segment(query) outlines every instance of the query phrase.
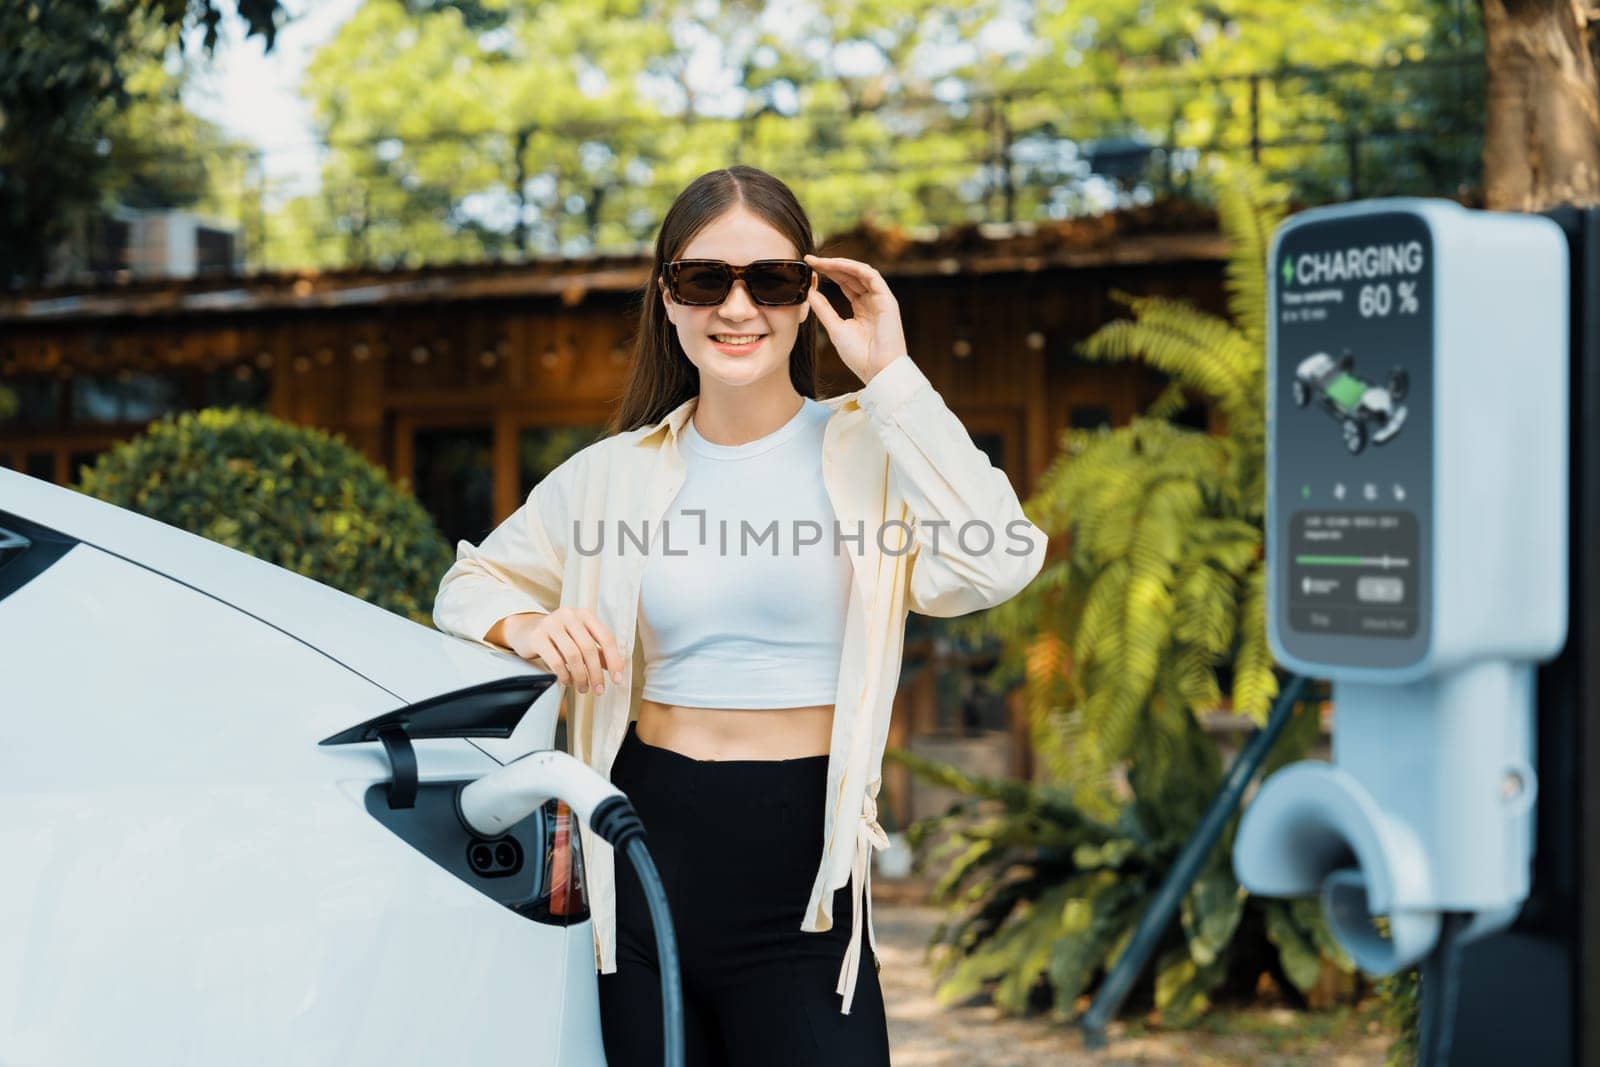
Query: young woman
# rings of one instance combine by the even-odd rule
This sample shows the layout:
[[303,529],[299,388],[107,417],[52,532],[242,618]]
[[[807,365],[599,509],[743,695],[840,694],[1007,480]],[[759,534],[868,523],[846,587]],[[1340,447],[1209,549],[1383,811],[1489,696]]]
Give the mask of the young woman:
[[[786,185],[756,168],[737,166],[701,175],[674,201],[660,228],[629,380],[608,436],[559,465],[479,547],[462,541],[433,608],[438,628],[520,655],[552,671],[567,690],[569,748],[631,796],[667,890],[681,954],[689,1064],[885,1065],[890,1056],[870,918],[870,851],[887,846],[875,807],[908,610],[948,617],[1003,602],[1040,570],[1047,538],[1024,515],[1006,474],[993,466],[908,355],[897,303],[878,271],[854,260],[816,256],[809,220]],[[634,872],[586,829],[582,839],[595,932],[603,1042],[612,1067],[661,1062],[660,985],[649,915]],[[816,398],[816,353],[822,331],[864,388],[834,398]],[[817,287],[817,271],[837,282],[853,312],[841,318]]]

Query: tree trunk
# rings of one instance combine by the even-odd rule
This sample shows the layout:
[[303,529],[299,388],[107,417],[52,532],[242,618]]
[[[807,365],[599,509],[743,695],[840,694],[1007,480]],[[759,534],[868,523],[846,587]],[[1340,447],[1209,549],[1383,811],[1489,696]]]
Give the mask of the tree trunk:
[[1561,204],[1589,204],[1600,202],[1600,88],[1588,39],[1588,15],[1579,0],[1482,0],[1488,81],[1484,154],[1485,206],[1491,210],[1538,211]]

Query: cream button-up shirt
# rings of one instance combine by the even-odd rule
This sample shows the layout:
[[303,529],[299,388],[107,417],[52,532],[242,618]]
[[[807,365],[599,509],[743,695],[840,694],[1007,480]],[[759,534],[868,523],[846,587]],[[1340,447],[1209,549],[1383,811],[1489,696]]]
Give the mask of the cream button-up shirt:
[[[859,963],[863,925],[877,961],[870,909],[871,850],[888,847],[876,807],[892,704],[898,684],[907,611],[949,618],[1001,603],[1025,587],[1043,566],[1048,536],[1026,517],[1006,473],[993,465],[908,354],[886,363],[860,390],[820,400],[831,408],[822,443],[824,484],[839,526],[837,543],[854,565],[832,726],[822,858],[799,929],[813,933],[831,929],[833,893],[848,882],[853,889],[852,930],[836,987],[844,1014],[851,1008]],[[630,722],[638,718],[645,669],[635,626],[646,547],[685,478],[678,437],[699,398],[691,397],[654,424],[611,435],[578,451],[534,486],[524,504],[477,545],[459,541],[456,560],[441,579],[432,618],[440,630],[499,649],[483,638],[497,621],[516,612],[549,612],[559,606],[588,607],[611,630],[629,664],[622,684],[568,695],[568,748],[607,779]],[[584,825],[581,833],[599,973],[616,971],[614,849]]]

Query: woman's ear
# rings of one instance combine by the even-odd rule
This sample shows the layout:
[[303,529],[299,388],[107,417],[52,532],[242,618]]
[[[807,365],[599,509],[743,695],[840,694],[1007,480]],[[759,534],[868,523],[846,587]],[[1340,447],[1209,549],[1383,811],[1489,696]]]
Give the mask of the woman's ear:
[[656,279],[660,295],[666,315],[669,321],[675,323],[672,317],[674,304],[667,290],[662,278],[658,275]]

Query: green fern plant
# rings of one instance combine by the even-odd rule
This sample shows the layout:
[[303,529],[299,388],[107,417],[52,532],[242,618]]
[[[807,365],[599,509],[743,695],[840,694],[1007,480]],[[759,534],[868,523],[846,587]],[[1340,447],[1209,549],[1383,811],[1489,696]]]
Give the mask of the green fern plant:
[[[1078,346],[1084,358],[1110,362],[1142,362],[1164,373],[1170,381],[1148,410],[1115,430],[1069,430],[1026,510],[1039,525],[1070,548],[1012,601],[961,623],[958,634],[1000,638],[1004,667],[1020,676],[1036,756],[1053,779],[1073,786],[1075,803],[1102,820],[1111,820],[1122,803],[1111,771],[1130,763],[1148,779],[1141,798],[1159,806],[1171,764],[1194,746],[1195,715],[1225,707],[1262,722],[1278,689],[1266,640],[1263,535],[1265,499],[1265,258],[1272,233],[1284,216],[1283,199],[1251,170],[1240,168],[1218,183],[1218,217],[1229,247],[1225,282],[1230,318],[1224,319],[1167,298],[1113,294],[1133,315],[1106,325]],[[1200,431],[1173,424],[1170,417],[1197,398],[1216,412],[1220,431]]]
[[[1283,216],[1280,203],[1249,171],[1239,171],[1218,187],[1219,222],[1229,244],[1225,283],[1232,322],[1165,298],[1114,294],[1132,311],[1132,319],[1109,323],[1079,346],[1085,359],[1144,362],[1167,375],[1169,384],[1146,414],[1107,434],[1070,430],[1035,502],[1045,521],[1071,538],[1070,576],[1062,591],[1070,626],[1070,670],[1029,686],[1026,695],[1039,753],[1059,779],[1073,783],[1078,803],[1103,814],[1116,803],[1104,784],[1118,762],[1138,758],[1156,793],[1172,760],[1189,746],[1194,716],[1224,704],[1217,668],[1228,667],[1232,710],[1262,721],[1278,689],[1266,641],[1262,528],[1265,502],[1265,258],[1271,235]],[[1174,425],[1167,419],[1193,397],[1217,411],[1222,431],[1205,432]],[[1178,703],[1155,700],[1164,691],[1178,694]]]
[[[1079,808],[1068,786],[982,778],[895,748],[888,754],[920,777],[965,795],[945,813],[912,823],[906,833],[923,866],[942,871],[931,897],[949,910],[932,935],[926,958],[938,976],[936,997],[943,1005],[984,996],[1010,1014],[1048,1008],[1057,1019],[1070,1019],[1124,951],[1148,902],[1173,864],[1198,813],[1198,807],[1150,821],[1151,805],[1125,803],[1112,822],[1099,821]],[[1263,973],[1310,1004],[1327,1004],[1357,991],[1355,968],[1322,925],[1316,900],[1280,900],[1247,896],[1231,875],[1231,827],[1182,901],[1179,920],[1166,934],[1132,1001],[1154,1006],[1167,1026],[1189,1025],[1207,1009],[1217,992],[1250,993]],[[1305,754],[1320,732],[1317,703],[1301,703],[1262,771],[1266,774]],[[1184,771],[1198,785],[1217,761],[1213,742],[1197,732],[1190,749],[1191,766]]]
[[[1015,599],[962,623],[958,634],[1000,638],[1003,667],[1017,672],[1046,785],[986,781],[894,751],[915,773],[968,794],[969,800],[911,830],[926,863],[948,864],[934,897],[952,908],[931,946],[945,1000],[986,992],[1002,1009],[1023,1011],[1041,997],[1063,1014],[1121,954],[1145,905],[1222,780],[1222,759],[1198,717],[1227,706],[1262,723],[1279,689],[1266,636],[1264,567],[1266,254],[1284,199],[1246,169],[1219,182],[1217,213],[1229,246],[1226,280],[1229,320],[1172,300],[1116,293],[1133,317],[1106,325],[1079,346],[1089,360],[1142,362],[1164,373],[1170,382],[1145,414],[1114,430],[1070,431],[1026,511],[1069,549]],[[1250,989],[1263,970],[1314,1002],[1350,993],[1357,984],[1353,966],[1324,930],[1314,903],[1249,898],[1231,876],[1231,823],[1157,956],[1151,998],[1169,1024],[1194,1019],[1230,978]],[[1317,738],[1316,693],[1311,693],[1270,756],[1266,771],[1303,755]],[[1196,398],[1214,410],[1221,428],[1203,432],[1172,424],[1170,417]]]

